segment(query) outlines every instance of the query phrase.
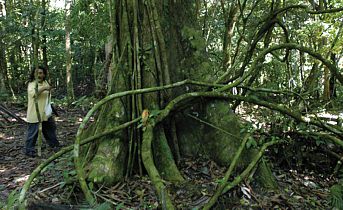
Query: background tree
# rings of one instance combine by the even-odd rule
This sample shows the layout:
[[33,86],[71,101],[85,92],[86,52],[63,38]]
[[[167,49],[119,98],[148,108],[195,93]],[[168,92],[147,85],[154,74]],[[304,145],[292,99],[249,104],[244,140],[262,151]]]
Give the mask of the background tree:
[[70,38],[71,30],[70,22],[71,4],[72,4],[71,0],[66,0],[65,3],[65,29],[66,33],[65,37],[66,55],[66,75],[67,93],[68,101],[70,101],[74,100],[74,91],[72,77],[72,67],[71,48],[71,36]]
[[4,94],[9,91],[7,91],[6,83],[7,79],[6,77],[7,75],[7,70],[6,53],[5,48],[6,50],[5,44],[3,40],[5,31],[3,23],[5,19],[6,13],[5,6],[3,2],[1,2],[0,5],[0,19],[1,17],[0,30],[1,34],[0,41],[0,49],[1,55],[0,60],[0,91],[3,95]]

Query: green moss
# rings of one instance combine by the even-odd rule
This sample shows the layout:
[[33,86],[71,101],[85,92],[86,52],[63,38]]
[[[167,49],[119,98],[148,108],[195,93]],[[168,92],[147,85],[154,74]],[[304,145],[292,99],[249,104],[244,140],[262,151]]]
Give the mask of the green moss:
[[[97,183],[102,183],[109,186],[119,181],[123,178],[124,174],[125,166],[125,162],[127,147],[124,142],[125,136],[125,132],[123,131],[115,135],[109,135],[104,139],[100,139],[95,146],[95,154],[89,165],[87,166],[88,172],[89,170],[88,180]],[[123,106],[119,100],[116,100],[104,106],[100,113],[96,124],[94,124],[94,134],[103,132],[112,128],[118,125],[125,120],[125,114]]]
[[255,177],[259,184],[264,188],[273,190],[277,190],[278,188],[277,182],[276,181],[274,177],[270,168],[270,166],[262,157],[262,159],[258,166]]
[[120,180],[123,176],[124,168],[122,150],[123,152],[123,144],[120,140],[116,140],[107,140],[103,141],[98,145],[98,149],[96,154],[89,166],[90,172],[88,178],[91,181],[97,183],[103,183],[108,186]]
[[[205,104],[202,109],[200,105],[195,109],[187,110],[191,115],[195,116],[199,119],[191,118],[178,117],[183,120],[178,125],[178,134],[181,151],[183,155],[191,155],[196,156],[201,155],[205,155],[219,164],[223,166],[229,166],[231,163],[235,154],[241,143],[243,136],[241,133],[241,123],[238,117],[231,111],[230,104],[227,102],[218,100],[214,100]],[[270,189],[277,189],[277,185],[269,166],[267,163],[263,161],[259,164],[255,174],[258,182],[264,187]],[[242,152],[235,171],[239,173],[246,168],[258,151],[256,148],[245,149]]]
[[183,114],[178,114],[175,119],[176,119],[177,134],[179,145],[181,155],[182,154],[188,156],[195,156],[200,153],[202,153],[201,139],[203,138],[203,133],[201,132],[204,126],[204,125],[194,120],[188,116]]
[[[230,108],[230,104],[226,102],[222,101],[214,101],[207,104],[205,114],[204,121],[208,122],[214,126],[218,127],[222,130],[220,130],[206,124],[204,128],[204,133],[203,144],[209,157],[214,160],[221,165],[227,166],[231,161],[237,149],[241,143],[240,123],[237,117],[232,112]],[[223,130],[228,131],[228,133],[221,131]]]
[[174,182],[179,182],[184,180],[179,171],[175,163],[171,150],[169,146],[162,127],[159,127],[159,129],[155,131],[157,133],[156,137],[153,142],[154,160],[160,174],[163,179]]

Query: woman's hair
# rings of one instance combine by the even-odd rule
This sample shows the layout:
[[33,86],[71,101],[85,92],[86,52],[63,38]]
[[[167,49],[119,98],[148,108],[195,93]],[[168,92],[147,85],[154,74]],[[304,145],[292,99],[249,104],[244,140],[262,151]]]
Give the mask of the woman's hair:
[[38,68],[33,67],[30,74],[29,81],[30,82],[34,81],[35,79],[35,73],[36,69],[40,69],[44,71],[43,72],[45,76],[44,80],[46,80],[47,74],[47,69],[43,66],[38,66]]

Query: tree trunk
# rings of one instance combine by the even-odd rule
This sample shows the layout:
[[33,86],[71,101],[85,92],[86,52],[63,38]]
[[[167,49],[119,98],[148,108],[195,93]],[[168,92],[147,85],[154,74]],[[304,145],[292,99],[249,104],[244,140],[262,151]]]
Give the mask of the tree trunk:
[[42,11],[41,24],[41,28],[43,33],[42,38],[42,50],[43,66],[48,69],[48,61],[47,48],[47,44],[46,27],[46,12],[48,11],[46,7],[46,0],[42,0]]
[[70,17],[72,0],[66,0],[65,3],[65,37],[66,57],[66,77],[67,93],[67,97],[69,104],[73,99],[74,101],[74,91],[72,77],[72,67],[71,48],[71,40],[70,36],[71,32]]
[[[32,25],[31,36],[32,42],[33,66],[34,68],[38,68],[39,62],[39,30],[37,27],[38,12],[40,10],[37,10],[37,12],[35,14],[31,14],[30,17],[30,21]],[[32,0],[31,1],[32,6],[34,3],[34,1]]]
[[[222,5],[224,15],[225,23],[225,29],[223,41],[223,70],[226,71],[231,65],[231,53],[232,48],[231,50],[232,43],[231,45],[234,30],[237,19],[238,13],[238,5],[235,1],[230,4],[228,3],[229,4],[229,8],[225,9],[225,5]],[[223,2],[222,0],[222,4],[224,4]]]
[[5,95],[8,91],[7,90],[5,81],[6,81],[7,67],[6,57],[6,53],[4,45],[4,44],[1,39],[0,42],[0,89],[1,95]]
[[324,73],[323,78],[324,76],[323,80],[324,82],[323,99],[325,101],[329,101],[330,99],[330,73],[328,67],[324,67]]
[[[1,95],[5,95],[8,92],[6,86],[6,80],[7,68],[6,53],[6,49],[5,44],[1,38],[0,39],[0,89]],[[5,18],[5,4],[2,2],[0,2],[0,18]],[[6,32],[4,30],[3,22],[0,22],[0,32],[2,33]]]
[[[105,137],[82,151],[82,161],[90,164],[86,167],[89,173],[88,181],[110,185],[134,173],[140,173],[147,171],[149,175],[153,175],[152,180],[156,184],[158,193],[162,193],[164,185],[160,178],[177,183],[185,181],[178,169],[173,152],[177,156],[180,150],[184,152],[184,147],[195,149],[199,146],[193,154],[197,155],[211,154],[211,158],[224,165],[228,165],[232,159],[230,154],[237,149],[240,144],[235,138],[232,142],[227,140],[227,135],[219,135],[217,130],[207,128],[203,133],[203,126],[195,128],[200,123],[192,119],[185,121],[177,116],[171,116],[151,127],[144,125],[143,118],[140,126],[135,126],[115,135]],[[108,21],[116,24],[111,27],[115,29],[114,38],[114,52],[112,82],[108,89],[108,94],[116,93],[127,90],[134,91],[142,88],[170,84],[174,78],[190,78],[194,75],[184,73],[180,60],[186,59],[193,60],[193,55],[182,52],[181,41],[181,28],[176,27],[169,31],[162,31],[163,18],[176,20],[174,12],[162,17],[160,10],[163,4],[154,4],[158,1],[148,1],[144,3],[139,0],[128,1],[124,0],[118,0],[114,7],[115,21]],[[101,133],[122,123],[138,118],[146,113],[149,120],[154,121],[154,116],[166,107],[169,102],[178,95],[186,92],[182,87],[176,91],[162,91],[138,95],[129,95],[109,102],[100,109],[95,121],[84,133],[84,137]],[[167,5],[171,11],[186,4],[189,11],[196,12],[195,5],[185,2],[178,2],[168,1]],[[220,123],[229,109],[228,103],[217,103],[213,106],[220,109],[223,105],[225,113],[221,113],[211,122]],[[240,132],[237,120],[231,120],[232,125],[224,126],[232,129],[228,132],[238,136]],[[175,52],[181,52],[174,54],[172,58],[176,63],[170,62],[168,57]],[[190,132],[197,132],[190,139]],[[190,20],[188,27],[194,26]],[[196,105],[193,110],[198,111],[196,107],[202,105]],[[196,30],[202,30],[195,25]],[[181,14],[185,11],[176,11]],[[178,147],[179,142],[182,146]],[[142,161],[145,167],[144,171]]]
[[312,66],[312,68],[309,75],[306,79],[304,83],[304,88],[305,92],[310,92],[313,97],[318,99],[318,91],[312,91],[316,89],[316,85],[318,84],[320,76],[320,71],[318,61],[314,61],[314,63]]

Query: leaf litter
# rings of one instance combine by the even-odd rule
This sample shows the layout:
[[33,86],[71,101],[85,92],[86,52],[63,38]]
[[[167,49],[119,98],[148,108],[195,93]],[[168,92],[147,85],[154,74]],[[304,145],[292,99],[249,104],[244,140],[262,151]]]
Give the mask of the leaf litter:
[[[327,198],[329,193],[329,187],[338,181],[334,178],[317,173],[312,170],[304,169],[297,170],[290,168],[281,167],[277,165],[272,169],[280,187],[277,192],[264,190],[253,182],[245,180],[238,186],[220,197],[213,209],[311,209],[315,208],[324,209],[330,208]],[[0,200],[3,204],[12,191],[21,189],[26,180],[34,168],[54,152],[46,147],[42,149],[42,157],[30,158],[25,156],[23,152],[25,139],[26,125],[13,122],[0,118],[1,123],[0,142]],[[82,193],[76,181],[71,155],[69,154],[50,164],[34,181],[28,194],[28,200],[32,203],[39,203],[43,206],[59,205],[63,209],[77,209],[86,205],[83,199]],[[179,162],[179,167],[186,181],[181,185],[176,185],[166,182],[165,183],[169,190],[175,206],[179,209],[201,208],[213,195],[227,168],[219,166],[214,162],[203,157],[197,158],[184,158]],[[94,193],[97,198],[112,204],[122,209],[155,209],[159,207],[155,190],[147,176],[140,177],[136,175],[111,187],[99,186]],[[64,146],[72,144],[81,118],[86,114],[78,109],[69,108],[65,110],[57,120],[57,131],[59,140]],[[24,108],[13,106],[12,109],[24,117],[25,112]]]

